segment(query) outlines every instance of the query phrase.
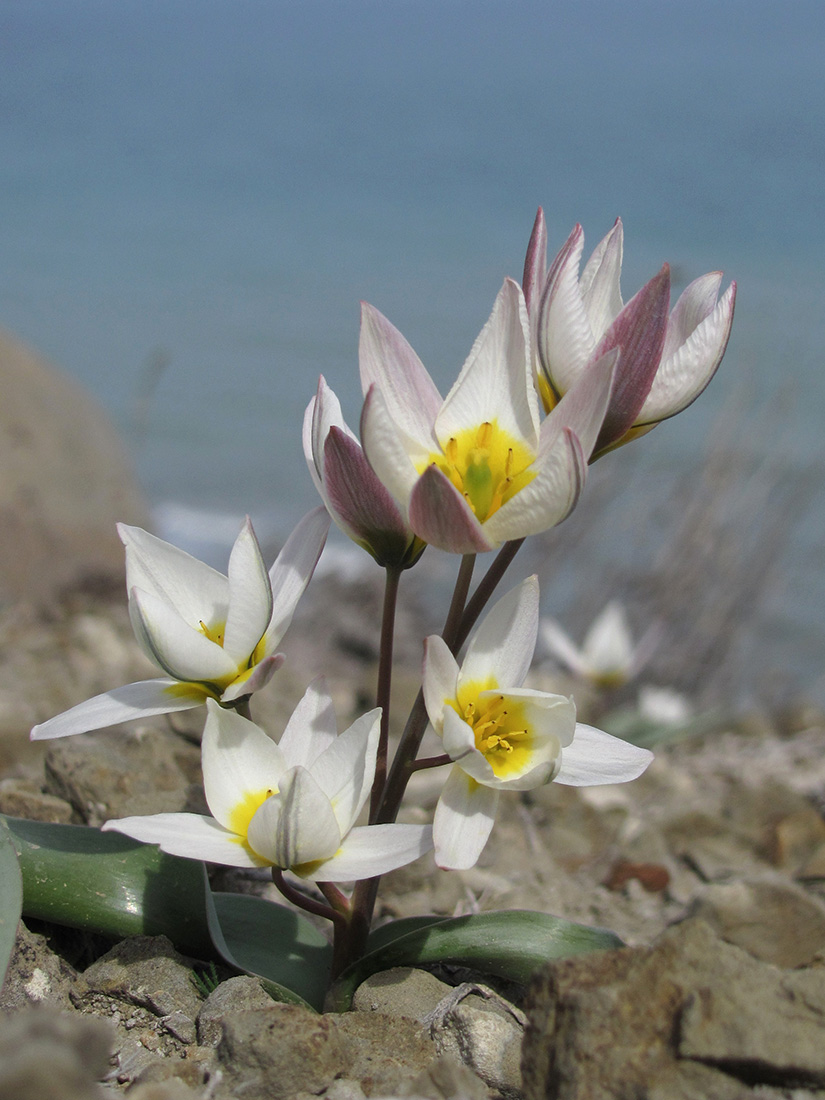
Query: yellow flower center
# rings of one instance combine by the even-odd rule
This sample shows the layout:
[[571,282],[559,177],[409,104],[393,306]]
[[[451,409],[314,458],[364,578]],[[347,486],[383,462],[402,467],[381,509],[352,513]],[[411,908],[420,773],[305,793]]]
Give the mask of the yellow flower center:
[[248,791],[244,793],[240,801],[235,804],[228,816],[228,827],[236,835],[237,843],[247,846],[247,832],[252,818],[261,805],[278,790],[266,788],[255,791]]
[[490,695],[482,699],[479,694],[491,685],[465,685],[461,699],[447,701],[473,730],[476,749],[483,754],[498,778],[505,778],[523,772],[531,758],[533,737],[525,717],[523,705],[500,694]]
[[434,465],[444,473],[465,498],[479,521],[483,523],[536,476],[531,466],[535,456],[528,447],[499,426],[495,421],[486,421],[477,428],[465,429],[448,439],[441,453],[432,453],[421,466],[420,473],[429,465]]
[[224,641],[225,621],[220,621],[208,626],[202,619],[199,623],[201,632],[211,641],[219,646],[223,647]]

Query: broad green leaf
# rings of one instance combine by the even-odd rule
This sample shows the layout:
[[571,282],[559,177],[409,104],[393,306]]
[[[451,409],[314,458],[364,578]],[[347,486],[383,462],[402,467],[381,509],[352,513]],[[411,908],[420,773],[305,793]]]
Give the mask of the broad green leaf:
[[8,829],[0,819],[0,987],[2,987],[5,976],[14,948],[18,924],[22,913],[22,880],[15,847]]
[[375,935],[380,945],[344,971],[334,985],[327,1000],[328,1009],[339,1011],[349,1009],[354,991],[371,974],[398,966],[444,963],[467,966],[480,971],[524,984],[541,965],[551,959],[567,957],[624,946],[613,932],[581,925],[543,913],[520,910],[476,914],[419,925],[395,939],[382,927]]
[[206,913],[207,886],[202,863],[165,854],[156,847],[142,844],[120,834],[82,826],[51,824],[5,817],[19,859],[23,885],[23,914],[116,938],[132,935],[166,935],[180,950],[197,958],[211,958],[213,951]]
[[317,1010],[322,1008],[329,978],[332,950],[326,938],[312,923],[294,911],[267,900],[247,895],[223,893],[213,893],[212,898],[218,928],[211,927],[216,948],[225,960],[238,969],[263,979],[272,996],[279,1000],[304,1004]]

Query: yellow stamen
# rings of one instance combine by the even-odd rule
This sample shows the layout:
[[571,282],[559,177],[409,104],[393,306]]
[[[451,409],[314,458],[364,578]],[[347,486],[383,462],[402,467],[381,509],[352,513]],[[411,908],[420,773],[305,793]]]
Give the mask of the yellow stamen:
[[527,724],[523,705],[500,694],[479,699],[481,692],[490,691],[490,683],[464,684],[462,691],[462,700],[445,700],[473,729],[476,749],[484,755],[497,777],[502,778],[521,773],[529,762],[532,752],[532,733]]
[[429,465],[434,465],[444,473],[465,498],[480,522],[484,522],[534,478],[535,474],[531,467],[535,456],[526,445],[513,437],[493,420],[484,422],[476,428],[468,428],[449,438],[443,445],[443,453],[433,453],[420,464],[420,473]]
[[225,622],[221,621],[210,625],[208,625],[201,619],[199,623],[201,632],[211,641],[222,647],[224,643]]

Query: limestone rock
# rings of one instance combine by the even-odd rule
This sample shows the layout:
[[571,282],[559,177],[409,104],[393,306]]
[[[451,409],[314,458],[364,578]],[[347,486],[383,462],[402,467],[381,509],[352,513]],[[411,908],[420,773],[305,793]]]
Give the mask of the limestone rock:
[[67,962],[50,949],[44,936],[32,933],[21,920],[18,926],[15,948],[0,993],[0,1012],[9,1012],[31,1006],[48,1005],[57,1008],[69,1008],[71,1004],[70,995],[77,982],[78,975]]
[[717,937],[704,921],[690,920],[667,931],[652,947],[625,949],[550,963],[532,987],[522,1064],[527,1100],[567,1100],[584,1096],[597,1100],[635,1100],[639,1097],[684,1100],[712,1096],[716,1100],[740,1100],[754,1096],[753,1087],[825,1087],[825,968],[785,971],[759,961]]
[[102,409],[89,393],[7,334],[0,334],[0,381],[4,398],[0,404],[0,517],[0,600],[23,599],[46,604],[57,590],[101,576],[122,577],[124,569],[122,548],[114,528],[117,521],[146,524],[147,507],[131,472],[121,444]]
[[237,976],[221,983],[201,1005],[197,1018],[197,1032],[199,1041],[203,1046],[216,1047],[221,1038],[223,1021],[241,1012],[253,1009],[266,1009],[273,1003],[271,997],[266,993],[257,979],[245,976]]
[[103,1022],[88,1017],[74,1016],[47,1009],[38,1009],[0,1020],[0,1100],[103,1100],[106,1094],[96,1082],[107,1072],[112,1033]]

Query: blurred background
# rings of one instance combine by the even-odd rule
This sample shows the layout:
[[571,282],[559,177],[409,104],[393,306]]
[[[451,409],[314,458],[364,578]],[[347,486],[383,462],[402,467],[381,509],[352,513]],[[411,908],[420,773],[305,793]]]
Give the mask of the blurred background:
[[[540,572],[546,608],[577,638],[609,599],[622,598],[636,632],[661,619],[660,679],[707,701],[825,700],[825,512],[823,508],[825,277],[823,218],[825,9],[819,0],[700,0],[664,6],[656,0],[581,0],[576,4],[513,0],[0,0],[0,323],[89,388],[113,419],[131,455],[162,535],[221,564],[246,511],[264,537],[279,540],[316,500],[299,444],[302,413],[323,371],[355,427],[360,411],[357,365],[358,299],[370,300],[402,330],[446,393],[488,314],[504,275],[519,277],[536,207],[545,207],[552,255],[577,221],[584,225],[587,255],[621,214],[625,227],[624,299],[669,260],[677,292],[696,275],[718,268],[740,285],[733,337],[717,379],[690,410],[596,466],[581,507],[563,527],[525,548],[519,567]],[[432,553],[436,591],[455,563]]]

